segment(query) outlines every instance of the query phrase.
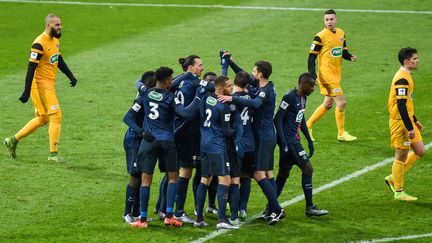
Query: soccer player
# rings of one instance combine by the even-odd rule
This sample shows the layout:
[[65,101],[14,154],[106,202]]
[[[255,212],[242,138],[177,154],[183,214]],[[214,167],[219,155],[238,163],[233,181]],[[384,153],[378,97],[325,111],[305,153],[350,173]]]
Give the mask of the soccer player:
[[[275,116],[274,121],[277,132],[278,140],[278,144],[280,149],[279,172],[276,179],[277,189],[277,195],[280,195],[292,169],[293,165],[297,165],[302,170],[302,185],[304,193],[306,205],[306,210],[305,212],[307,216],[320,216],[328,214],[328,211],[317,208],[313,203],[312,198],[312,179],[313,169],[310,160],[314,151],[314,146],[307,128],[304,116],[307,98],[314,90],[315,84],[315,77],[308,73],[303,73],[299,78],[297,88],[293,89],[284,95],[278,110]],[[308,141],[309,155],[307,155],[300,142],[300,129]]]
[[216,226],[217,229],[223,228],[228,229],[238,229],[238,226],[233,225],[227,220],[226,213],[226,207],[231,180],[230,173],[230,163],[228,159],[226,143],[226,138],[232,135],[233,131],[230,127],[230,121],[231,111],[229,105],[218,101],[217,99],[218,95],[229,95],[232,90],[231,80],[224,76],[218,76],[215,81],[215,93],[211,93],[202,100],[200,107],[200,118],[201,142],[200,146],[201,154],[201,182],[197,190],[197,219],[194,223],[194,227],[199,227],[208,226],[203,217],[203,210],[208,186],[213,176],[217,176],[219,182],[217,190],[217,196],[219,209],[218,214],[218,222]]
[[[401,65],[400,69],[396,72],[391,85],[388,103],[389,115],[389,123],[391,142],[392,147],[395,149],[395,159],[392,166],[392,171],[391,175],[385,177],[386,182],[394,194],[394,199],[398,200],[407,201],[417,200],[417,197],[410,196],[404,190],[404,175],[407,170],[413,166],[415,162],[425,154],[425,148],[423,143],[421,134],[423,127],[419,120],[415,117],[413,97],[414,86],[414,82],[411,76],[411,72],[416,69],[419,63],[418,55],[416,49],[407,47],[409,48],[403,48],[399,51],[398,58]],[[410,147],[414,152],[409,152]]]
[[37,37],[33,43],[31,48],[28,68],[25,80],[25,88],[19,100],[23,103],[26,103],[31,95],[36,117],[31,120],[17,133],[12,137],[6,138],[4,142],[11,157],[16,159],[16,148],[19,141],[30,134],[34,132],[39,128],[49,123],[49,134],[50,154],[47,160],[59,162],[65,162],[64,158],[58,155],[58,147],[60,136],[62,114],[57,97],[55,88],[57,69],[58,68],[69,78],[71,87],[76,86],[77,80],[72,73],[66,64],[60,52],[60,40],[62,27],[60,18],[56,15],[52,14],[48,14],[45,19],[45,31]]
[[[250,84],[256,85],[257,90],[253,93],[254,99],[248,99],[240,97],[221,95],[218,96],[218,100],[222,102],[231,102],[236,105],[248,106],[254,108],[253,125],[256,132],[256,151],[254,165],[255,166],[254,177],[268,200],[268,210],[265,217],[269,225],[273,225],[285,216],[285,212],[278,203],[276,193],[276,184],[273,177],[274,151],[276,143],[276,137],[273,125],[273,115],[275,107],[276,96],[273,83],[269,79],[272,72],[272,67],[270,63],[266,61],[257,61],[254,66],[250,80]],[[231,59],[229,64],[236,73],[243,70]]]
[[[187,223],[194,223],[194,220],[184,211],[184,207],[186,200],[190,178],[192,177],[192,172],[195,162],[199,157],[200,132],[199,129],[199,113],[198,110],[192,119],[186,119],[180,116],[176,116],[174,122],[175,136],[175,140],[178,156],[179,173],[178,184],[178,189],[176,199],[176,208],[175,217],[181,221]],[[182,105],[187,106],[194,100],[196,90],[200,83],[199,77],[204,69],[203,63],[200,57],[196,55],[190,55],[185,58],[180,58],[179,62],[185,72],[185,78],[181,80],[176,80],[176,87],[175,94]]]
[[125,211],[123,215],[123,218],[126,223],[130,224],[136,221],[139,216],[139,193],[141,181],[141,174],[137,170],[137,165],[136,161],[137,155],[142,139],[143,130],[142,126],[144,117],[144,108],[139,104],[142,104],[142,97],[140,93],[150,88],[153,88],[156,84],[156,80],[154,76],[154,71],[147,71],[142,76],[137,83],[141,83],[142,85],[137,86],[138,90],[138,95],[134,101],[133,105],[125,115],[123,120],[128,126],[124,139],[124,147],[126,155],[126,164],[128,173],[130,177],[126,190]]
[[177,186],[178,168],[176,162],[176,151],[174,143],[174,136],[173,125],[175,113],[187,118],[192,117],[198,107],[200,98],[204,94],[201,90],[205,90],[205,88],[197,89],[197,94],[190,106],[184,108],[179,100],[175,98],[173,93],[169,92],[173,78],[172,76],[173,70],[167,67],[161,67],[156,70],[155,75],[157,82],[155,88],[149,89],[142,94],[143,100],[142,105],[144,108],[143,139],[139,148],[137,165],[138,171],[142,173],[140,193],[140,220],[131,224],[131,226],[141,228],[147,228],[147,213],[150,194],[150,189],[155,165],[158,160],[160,170],[167,173],[168,178],[166,212],[166,216],[164,220],[164,225],[171,225],[177,227],[181,227],[183,223],[177,220],[173,215],[174,198],[176,194]]
[[338,131],[337,139],[340,141],[355,141],[357,137],[350,135],[345,129],[345,112],[346,100],[340,84],[341,80],[342,58],[349,61],[355,62],[357,59],[356,55],[349,53],[344,32],[341,28],[336,28],[337,20],[336,14],[334,10],[327,10],[324,14],[324,23],[325,27],[321,32],[317,33],[311,46],[308,61],[308,71],[316,77],[315,65],[315,61],[318,55],[318,80],[320,87],[321,94],[324,95],[324,101],[314,112],[306,123],[313,141],[312,130],[313,125],[331,109],[334,101],[336,103],[335,115]]

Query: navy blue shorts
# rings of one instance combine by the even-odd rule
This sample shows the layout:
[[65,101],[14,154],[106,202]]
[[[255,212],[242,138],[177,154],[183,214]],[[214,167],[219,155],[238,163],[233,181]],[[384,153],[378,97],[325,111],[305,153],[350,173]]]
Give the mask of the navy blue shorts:
[[175,144],[177,151],[178,167],[189,168],[194,168],[194,162],[200,155],[200,131],[195,131],[191,133],[187,131],[181,131],[177,134],[175,134]]
[[246,152],[245,151],[244,156],[241,160],[240,158],[241,164],[241,173],[244,174],[248,175],[252,177],[255,170],[254,164],[255,158],[255,151],[249,151],[251,152]]
[[201,155],[201,176],[203,177],[218,176],[223,176],[230,175],[230,165],[228,161],[228,158],[227,153],[218,154],[202,152]]
[[255,160],[255,170],[258,171],[268,171],[273,170],[274,162],[274,151],[276,144],[276,140],[274,139],[270,139],[272,140],[266,140],[258,141],[256,149]]
[[139,171],[137,168],[137,156],[139,149],[141,143],[142,137],[137,136],[132,134],[128,131],[125,135],[123,143],[126,155],[126,165],[128,174],[133,175],[139,173]]
[[233,139],[228,139],[227,142],[228,160],[230,164],[230,176],[233,177],[240,177],[241,171],[241,159],[237,156],[237,152],[235,150],[235,146],[233,141],[231,140]]
[[178,172],[176,153],[176,149],[174,143],[170,141],[159,141],[149,142],[143,139],[140,146],[138,154],[138,167],[139,171],[149,174],[153,174],[156,163],[159,159],[159,168],[161,172]]
[[301,166],[305,164],[310,162],[306,152],[299,141],[294,143],[289,143],[288,148],[289,149],[288,153],[280,152],[279,166],[279,170],[282,171],[288,170],[289,171],[292,167],[294,165]]

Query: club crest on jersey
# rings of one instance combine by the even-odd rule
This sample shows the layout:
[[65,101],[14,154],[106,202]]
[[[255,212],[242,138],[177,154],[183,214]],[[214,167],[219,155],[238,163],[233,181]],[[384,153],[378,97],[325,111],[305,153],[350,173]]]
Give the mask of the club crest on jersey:
[[331,56],[336,57],[341,57],[342,55],[342,47],[340,46],[338,47],[332,48],[330,54],[331,52]]
[[344,40],[343,36],[342,38],[341,36],[340,41],[343,42]]
[[157,101],[161,101],[163,99],[163,95],[155,91],[150,91],[152,92],[149,92],[148,96],[149,98]]
[[230,104],[229,106],[230,108],[231,113],[232,112],[236,110],[236,106],[234,104]]
[[206,100],[206,102],[208,105],[215,106],[217,103],[217,99],[216,99],[213,97],[209,96]]
[[205,80],[201,80],[199,84],[202,86],[205,86],[203,87],[207,86],[208,82]]
[[57,53],[53,55],[49,58],[49,63],[52,64],[56,64],[54,63],[58,62],[58,60],[59,54]]
[[59,44],[56,44],[56,48],[59,48]]
[[265,92],[261,91],[259,94],[260,97],[265,98],[266,95]]

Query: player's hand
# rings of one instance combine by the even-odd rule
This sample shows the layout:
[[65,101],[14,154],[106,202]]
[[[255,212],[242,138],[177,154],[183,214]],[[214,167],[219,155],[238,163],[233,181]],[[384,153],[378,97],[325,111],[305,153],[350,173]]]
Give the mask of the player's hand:
[[351,61],[354,62],[357,60],[357,56],[354,54],[352,54],[351,57]]
[[197,98],[202,99],[203,96],[207,93],[207,89],[205,88],[206,87],[201,85],[197,88],[196,93],[196,97],[199,97]]
[[422,132],[423,128],[423,125],[418,121],[416,121],[415,124],[419,131]]
[[314,152],[314,146],[312,141],[308,141],[308,145],[309,151],[308,158],[311,158],[313,156]]
[[236,153],[238,157],[243,158],[244,156],[244,150],[242,145],[240,144],[242,143],[236,143],[235,145]]
[[22,103],[26,103],[29,99],[29,95],[24,93],[23,93],[19,99]]
[[415,137],[415,131],[414,130],[410,130],[409,132],[408,130],[408,136],[411,140],[412,139]]
[[77,82],[77,79],[74,77],[70,79],[70,85],[71,87],[75,87]]
[[221,103],[232,102],[232,96],[226,95],[218,95],[218,101],[223,102]]

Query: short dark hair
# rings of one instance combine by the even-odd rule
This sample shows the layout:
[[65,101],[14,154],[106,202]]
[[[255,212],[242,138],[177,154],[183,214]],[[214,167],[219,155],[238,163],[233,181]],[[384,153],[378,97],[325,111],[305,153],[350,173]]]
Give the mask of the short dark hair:
[[268,79],[272,73],[272,66],[270,62],[261,60],[262,61],[258,61],[253,65],[256,66],[258,71],[262,73],[263,77],[266,79]]
[[327,10],[323,13],[326,14],[332,14],[336,15],[336,12],[332,9],[328,9],[330,10]]
[[400,49],[400,50],[398,54],[398,58],[401,65],[405,64],[404,63],[404,60],[412,58],[413,54],[416,54],[417,52],[418,51],[414,48],[408,47]]
[[215,87],[225,87],[227,79],[228,81],[229,79],[229,78],[225,76],[221,75],[222,76],[219,76],[216,78],[214,83]]
[[203,75],[203,79],[206,80],[206,77],[211,75],[216,76],[217,76],[217,74],[213,72],[207,72]]
[[250,77],[249,74],[243,71],[237,72],[234,80],[234,84],[239,87],[242,88],[246,87],[249,82]]
[[155,86],[156,84],[155,72],[153,71],[147,71],[142,74],[141,80],[146,87],[151,88]]
[[308,82],[312,84],[313,83],[314,85],[316,81],[314,76],[312,74],[305,72],[306,73],[302,73],[299,77],[298,82],[299,86],[300,84]]
[[195,59],[200,58],[199,56],[195,55],[190,55],[186,57],[183,57],[179,58],[179,62],[181,66],[183,71],[187,71],[188,66],[196,64],[195,63]]
[[167,80],[173,74],[173,70],[171,68],[167,67],[164,67],[162,66],[157,69],[156,69],[155,73],[155,77],[158,82],[163,82]]

